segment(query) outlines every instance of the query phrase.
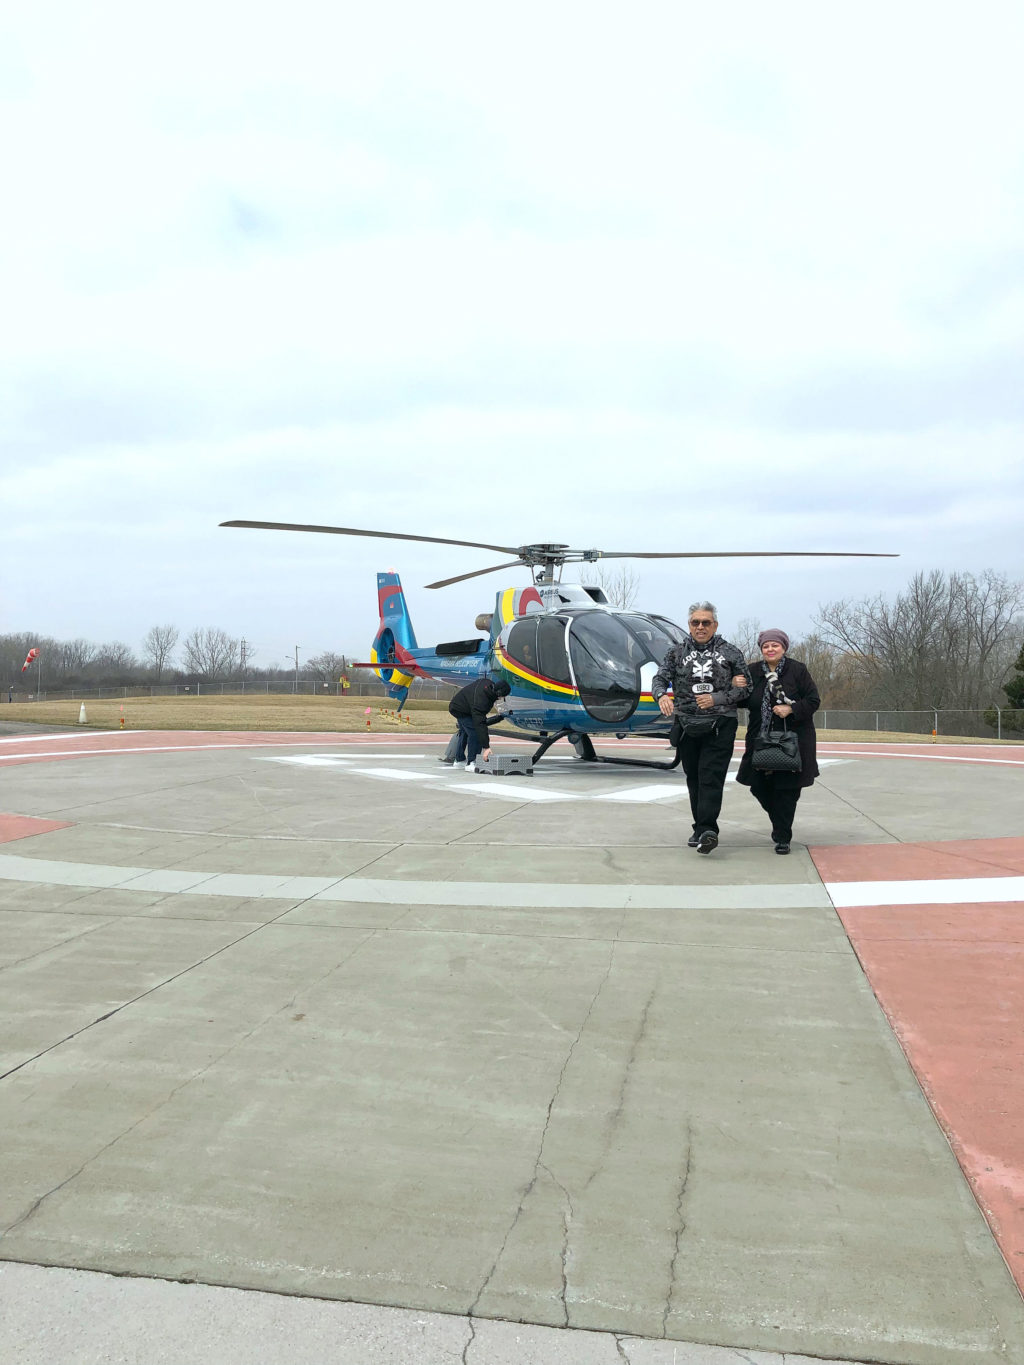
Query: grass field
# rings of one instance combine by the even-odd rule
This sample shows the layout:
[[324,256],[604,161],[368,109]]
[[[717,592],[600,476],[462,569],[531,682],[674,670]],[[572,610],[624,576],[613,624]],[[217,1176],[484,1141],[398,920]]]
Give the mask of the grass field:
[[[407,733],[450,734],[454,727],[445,701],[424,701],[406,710],[400,720],[377,699],[306,696],[237,694],[205,697],[151,697],[86,701],[87,729],[119,729],[123,709],[125,730],[280,731],[313,733],[342,732],[366,732],[368,719],[371,733]],[[82,704],[80,700],[0,704],[0,722],[34,723],[43,726],[77,726]],[[837,730],[818,730],[819,741],[885,743],[930,742],[930,736],[891,732]],[[992,744],[995,738],[939,737],[939,743]]]
[[[148,697],[86,701],[87,729],[119,729],[123,705],[125,729],[153,730],[344,732],[366,731],[368,719],[373,732],[451,733],[455,726],[444,702],[428,701],[404,712],[401,721],[376,698],[290,695],[220,694],[207,697]],[[79,724],[81,700],[8,704],[0,713],[0,721],[34,723],[66,726]]]

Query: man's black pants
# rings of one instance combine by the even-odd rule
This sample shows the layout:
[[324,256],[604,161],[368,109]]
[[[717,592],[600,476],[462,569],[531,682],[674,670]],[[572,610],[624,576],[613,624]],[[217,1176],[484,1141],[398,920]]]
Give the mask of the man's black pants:
[[719,834],[718,817],[722,806],[724,784],[734,749],[737,722],[735,718],[722,717],[718,719],[714,730],[704,735],[688,737],[684,734],[679,745],[682,766],[686,777],[693,820],[693,831],[697,834],[707,831]]

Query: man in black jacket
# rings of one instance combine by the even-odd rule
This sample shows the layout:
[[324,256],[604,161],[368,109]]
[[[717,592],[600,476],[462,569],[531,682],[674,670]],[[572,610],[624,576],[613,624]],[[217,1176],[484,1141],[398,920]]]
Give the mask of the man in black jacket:
[[707,600],[691,604],[688,617],[689,638],[669,651],[653,679],[652,693],[664,716],[674,716],[671,736],[679,751],[688,786],[694,828],[687,845],[707,855],[718,845],[719,820],[725,780],[734,748],[738,704],[747,697],[752,683],[742,652],[717,634],[717,609]]
[[485,760],[490,758],[490,741],[487,724],[496,724],[501,717],[489,717],[488,713],[498,698],[509,695],[511,688],[507,681],[484,676],[469,684],[456,693],[449,705],[449,712],[455,718],[466,741],[466,770],[474,770],[476,755],[481,752]]

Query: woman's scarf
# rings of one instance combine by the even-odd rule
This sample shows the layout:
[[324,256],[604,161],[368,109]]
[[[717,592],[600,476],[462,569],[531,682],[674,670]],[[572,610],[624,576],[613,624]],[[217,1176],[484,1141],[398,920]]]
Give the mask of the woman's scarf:
[[784,697],[779,680],[784,670],[787,656],[783,655],[780,659],[775,669],[771,670],[767,662],[762,663],[765,673],[765,684],[761,704],[761,728],[763,733],[767,734],[771,727],[773,719],[772,706],[783,703]]

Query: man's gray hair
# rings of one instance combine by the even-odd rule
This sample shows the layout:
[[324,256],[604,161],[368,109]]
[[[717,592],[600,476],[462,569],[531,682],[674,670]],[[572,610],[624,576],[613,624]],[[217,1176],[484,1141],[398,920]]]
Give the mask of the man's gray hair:
[[717,609],[714,604],[708,601],[699,601],[690,605],[688,612],[688,619],[697,611],[704,611],[709,612],[716,623],[718,619],[717,613]]

